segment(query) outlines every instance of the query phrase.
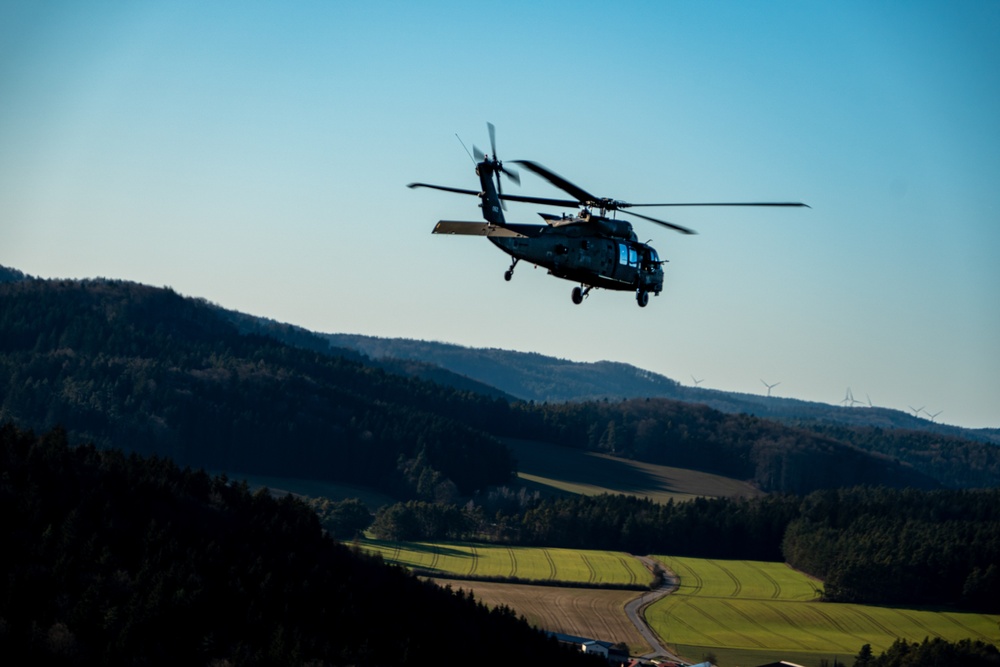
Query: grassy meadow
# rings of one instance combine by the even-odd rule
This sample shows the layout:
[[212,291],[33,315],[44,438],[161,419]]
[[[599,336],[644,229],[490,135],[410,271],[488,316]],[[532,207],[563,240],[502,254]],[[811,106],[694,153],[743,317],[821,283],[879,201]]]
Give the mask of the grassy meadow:
[[519,547],[465,543],[411,543],[364,540],[359,543],[365,551],[381,554],[385,561],[401,565],[428,575],[461,579],[514,580],[521,582],[543,582],[549,584],[636,588],[647,587],[652,580],[652,574],[637,558],[621,552]]
[[[749,666],[784,660],[810,667],[837,662],[851,664],[863,644],[870,644],[877,655],[899,637],[912,642],[939,636],[952,642],[967,638],[1000,643],[1000,616],[964,612],[826,603],[819,602],[823,584],[779,562],[734,561],[656,556],[680,581],[677,590],[646,608],[645,619],[666,645],[694,663],[712,655],[721,667]],[[458,543],[401,543],[364,540],[359,545],[367,551],[380,553],[385,560],[417,570],[442,583],[469,590],[488,605],[507,605],[535,625],[549,630],[628,644],[634,655],[650,650],[625,617],[624,605],[640,591],[597,589],[597,585],[624,587],[649,584],[652,576],[637,558],[618,552],[516,547]],[[523,585],[528,581],[546,582],[545,586]],[[516,580],[523,583],[500,583],[499,579]]]
[[712,652],[723,667],[760,664],[782,659],[810,666],[819,665],[821,660],[851,663],[863,644],[870,644],[877,655],[899,638],[914,641],[937,637],[952,641],[968,638],[1000,643],[999,615],[819,602],[822,584],[780,563],[733,561],[657,556],[658,560],[680,577],[679,589],[646,609],[646,621],[665,643],[694,661]]
[[642,462],[538,442],[512,439],[502,439],[517,458],[520,481],[529,488],[540,491],[543,495],[564,494],[597,495],[605,493],[634,495],[659,502],[691,500],[696,497],[752,497],[763,495],[759,490],[745,482],[709,473]]

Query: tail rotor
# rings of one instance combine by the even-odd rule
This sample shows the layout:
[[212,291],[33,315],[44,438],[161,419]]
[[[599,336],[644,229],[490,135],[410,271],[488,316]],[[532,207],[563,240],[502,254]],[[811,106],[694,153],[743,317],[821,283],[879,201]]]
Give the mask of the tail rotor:
[[473,153],[475,157],[475,161],[482,167],[487,167],[496,178],[497,188],[498,194],[501,195],[501,204],[506,208],[502,198],[503,193],[500,175],[502,173],[510,180],[520,186],[520,178],[517,171],[504,167],[502,161],[497,157],[496,142],[496,133],[495,126],[490,122],[487,123],[489,133],[492,156],[486,155],[473,144]]

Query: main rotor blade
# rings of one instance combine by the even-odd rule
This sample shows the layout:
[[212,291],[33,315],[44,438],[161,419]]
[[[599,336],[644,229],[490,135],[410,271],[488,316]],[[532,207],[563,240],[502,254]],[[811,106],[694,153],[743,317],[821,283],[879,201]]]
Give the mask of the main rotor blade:
[[577,207],[580,203],[574,200],[545,198],[529,196],[511,195],[503,195],[502,198],[506,200],[527,203],[532,203],[545,205]]
[[804,207],[811,208],[809,205],[797,202],[753,202],[731,203],[662,203],[636,204],[620,202],[618,204],[620,208],[633,207],[655,207],[678,206],[748,206],[771,207]]
[[570,182],[539,164],[529,160],[516,160],[515,163],[521,165],[540,176],[577,199],[577,203],[599,202],[598,198]]
[[[567,206],[576,207],[579,203],[573,200],[553,199],[527,196],[511,195],[505,194],[501,196],[502,200],[529,203],[557,206]],[[422,183],[411,183],[406,187],[413,188],[426,188],[449,192],[477,196],[483,194],[479,191]]]
[[413,188],[426,188],[455,193],[472,195],[477,196],[481,194],[479,191],[442,186],[423,183],[411,183],[406,187]]
[[637,217],[649,221],[685,234],[693,235],[697,233],[694,230],[662,220],[629,211],[621,211],[623,214]]

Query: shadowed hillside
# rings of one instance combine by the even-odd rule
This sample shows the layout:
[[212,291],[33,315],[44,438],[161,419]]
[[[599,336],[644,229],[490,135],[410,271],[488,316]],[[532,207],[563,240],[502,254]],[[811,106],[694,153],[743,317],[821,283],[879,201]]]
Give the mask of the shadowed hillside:
[[414,378],[405,364],[376,364],[355,352],[331,347],[317,335],[288,325],[233,323],[240,317],[200,300],[181,297],[172,291],[123,282],[22,280],[0,284],[0,417],[40,431],[63,424],[73,438],[144,453],[167,455],[183,464],[236,472],[348,482],[378,488],[400,498],[448,501],[486,487],[513,483],[517,463],[498,437],[533,440],[636,460],[703,471],[750,482],[762,490],[805,493],[814,489],[869,484],[916,487],[994,485],[1000,474],[1000,448],[921,435],[899,440],[853,430],[830,433],[662,398],[539,404],[511,401],[495,393],[457,388],[454,374],[444,372],[444,384]]
[[130,283],[99,281],[26,281],[0,284],[0,418],[42,431],[62,424],[74,439],[141,453],[165,455],[181,463],[219,470],[348,481],[380,488],[399,495],[469,493],[484,486],[506,483],[513,478],[514,462],[507,449],[492,437],[441,415],[449,409],[457,412],[479,402],[486,411],[491,400],[387,372],[354,359],[287,346],[265,336],[243,335],[213,306],[169,291]]
[[593,659],[563,648],[504,607],[491,610],[461,592],[443,589],[324,537],[314,512],[289,496],[279,500],[174,464],[87,446],[70,447],[61,430],[38,436],[0,425],[0,540],[5,546],[0,552],[0,648],[13,664],[76,665],[424,665],[437,663],[445,646],[450,656],[475,656],[474,664],[501,666],[519,664],[594,665]]

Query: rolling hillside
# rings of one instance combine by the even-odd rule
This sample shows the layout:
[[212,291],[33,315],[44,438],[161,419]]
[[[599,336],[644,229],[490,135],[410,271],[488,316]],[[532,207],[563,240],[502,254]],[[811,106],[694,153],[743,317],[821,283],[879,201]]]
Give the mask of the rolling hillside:
[[881,407],[846,407],[788,398],[738,393],[688,386],[662,375],[620,362],[577,362],[538,354],[491,348],[472,348],[446,343],[394,338],[383,338],[351,334],[323,334],[332,346],[354,350],[375,360],[398,359],[432,364],[490,386],[525,401],[552,402],[659,397],[706,405],[726,413],[742,413],[803,424],[830,422],[849,426],[904,429],[1000,444],[1000,429],[969,429],[931,422],[908,413]]
[[[906,439],[903,443],[874,433],[865,434],[864,447],[854,445],[859,432],[828,433],[667,399],[638,398],[618,403],[601,401],[530,405],[475,380],[421,361],[374,361],[356,351],[331,347],[327,339],[298,328],[240,315],[170,291],[115,280],[53,281],[27,279],[9,270],[14,280],[0,283],[0,419],[41,431],[62,424],[74,440],[169,456],[184,464],[248,474],[360,483],[406,498],[456,498],[487,486],[512,484],[518,462],[499,438],[531,440],[648,463],[697,470],[751,483],[760,490],[798,492],[856,484],[903,486],[993,486],[1000,480],[1000,448],[968,441]],[[668,386],[670,382],[637,373],[635,382]],[[917,461],[911,464],[899,451],[905,448]]]

